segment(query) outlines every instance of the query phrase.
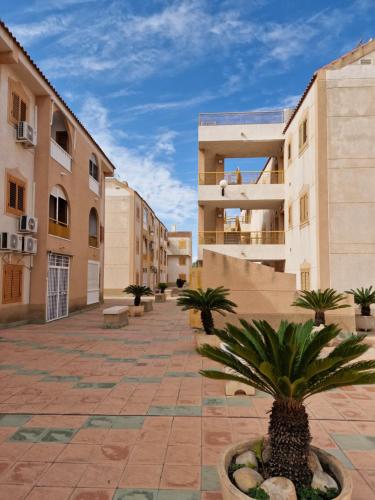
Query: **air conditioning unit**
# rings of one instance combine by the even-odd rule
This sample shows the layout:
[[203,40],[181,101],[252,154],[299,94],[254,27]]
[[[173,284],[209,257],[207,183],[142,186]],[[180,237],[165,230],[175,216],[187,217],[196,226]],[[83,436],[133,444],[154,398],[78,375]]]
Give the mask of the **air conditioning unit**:
[[22,236],[19,235],[15,233],[3,232],[1,233],[0,234],[0,250],[4,251],[8,251],[21,252],[22,250]]
[[37,252],[37,239],[30,236],[24,236],[23,239],[22,251],[25,253],[32,254],[36,254]]
[[34,217],[26,215],[24,215],[20,217],[19,222],[19,232],[23,232],[36,233],[37,231],[38,220]]
[[36,144],[36,135],[32,126],[26,122],[22,121],[18,123],[16,131],[17,133],[17,142],[22,142],[26,146],[35,146]]

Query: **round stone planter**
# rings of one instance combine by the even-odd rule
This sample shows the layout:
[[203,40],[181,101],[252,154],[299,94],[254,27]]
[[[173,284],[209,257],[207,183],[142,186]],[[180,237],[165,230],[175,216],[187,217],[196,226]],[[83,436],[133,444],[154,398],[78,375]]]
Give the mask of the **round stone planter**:
[[165,293],[156,293],[155,296],[155,302],[157,303],[161,303],[166,302],[167,298],[167,294]]
[[[221,454],[217,469],[221,485],[223,500],[249,500],[250,497],[239,490],[231,481],[228,475],[228,468],[232,460],[233,456],[244,452],[250,449],[261,437],[251,440],[243,441],[229,447]],[[351,500],[352,496],[352,480],[350,474],[336,458],[320,449],[313,446],[311,448],[317,455],[322,465],[333,473],[341,488],[341,493],[334,500]]]
[[365,332],[374,330],[374,323],[375,317],[371,315],[371,316],[356,315],[355,317],[356,329],[358,331],[365,331]]
[[197,347],[200,347],[205,344],[208,344],[215,347],[219,347],[220,346],[221,340],[215,335],[208,335],[203,332],[195,332],[195,338]]

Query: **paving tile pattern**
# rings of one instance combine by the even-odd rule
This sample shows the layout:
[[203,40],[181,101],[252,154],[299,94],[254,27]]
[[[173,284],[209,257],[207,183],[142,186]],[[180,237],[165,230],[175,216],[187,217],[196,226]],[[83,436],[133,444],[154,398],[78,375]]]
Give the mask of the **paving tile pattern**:
[[[224,382],[204,379],[199,374],[199,369],[215,365],[195,354],[192,331],[187,325],[187,315],[178,310],[173,301],[155,305],[153,311],[141,318],[131,318],[128,327],[117,330],[102,330],[101,308],[45,325],[30,325],[0,331],[0,496],[2,500],[30,499],[35,500],[222,500],[216,468],[217,459],[222,449],[236,441],[255,437],[265,433],[272,400],[260,391],[251,397],[243,396],[225,397]],[[355,485],[354,500],[368,500],[375,497],[375,387],[349,387],[312,398],[308,405],[314,444],[331,452],[350,469]]]

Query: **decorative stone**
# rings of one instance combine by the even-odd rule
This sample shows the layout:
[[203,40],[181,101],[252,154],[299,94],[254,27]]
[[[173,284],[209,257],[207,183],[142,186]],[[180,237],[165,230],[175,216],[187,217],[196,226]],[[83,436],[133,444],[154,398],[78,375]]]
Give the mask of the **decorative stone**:
[[233,477],[235,482],[237,486],[241,491],[246,492],[251,488],[255,488],[256,487],[263,482],[263,477],[256,471],[252,469],[247,467],[243,467],[234,472]]
[[325,491],[331,488],[339,489],[338,488],[338,486],[335,480],[328,474],[323,471],[318,470],[314,473],[311,485],[312,488],[317,489],[323,491]]
[[311,471],[314,473],[318,471],[323,471],[323,469],[317,456],[313,451],[310,451],[308,459],[308,465]]
[[254,452],[250,450],[249,450],[237,456],[235,463],[239,465],[245,465],[250,468],[255,469],[257,469],[258,464],[256,456]]
[[271,456],[271,448],[269,444],[266,444],[263,449],[262,452],[262,459],[264,463],[266,463],[270,460]]
[[270,500],[297,500],[297,496],[295,487],[292,481],[284,477],[273,477],[268,479],[261,484],[261,489],[265,491],[269,496]]

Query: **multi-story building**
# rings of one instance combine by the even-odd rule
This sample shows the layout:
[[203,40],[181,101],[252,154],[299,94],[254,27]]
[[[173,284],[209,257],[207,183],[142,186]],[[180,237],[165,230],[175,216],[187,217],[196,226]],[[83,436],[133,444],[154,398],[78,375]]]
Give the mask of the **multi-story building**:
[[192,233],[188,231],[176,231],[175,226],[171,229],[173,230],[168,232],[168,250],[167,254],[168,264],[168,283],[175,284],[178,278],[185,280],[189,283],[192,263]]
[[[206,113],[200,115],[199,128],[199,256],[202,260],[204,249],[230,256],[272,266],[275,270],[295,274],[297,289],[311,289],[331,287],[342,291],[352,287],[365,286],[375,283],[375,204],[375,40],[362,45],[320,69],[314,74],[295,109],[244,113]],[[239,163],[256,157],[265,158],[263,170],[254,172],[233,168],[234,157]]]
[[131,284],[145,285],[155,289],[160,281],[165,283],[167,276],[167,232],[166,228],[149,206],[136,191],[130,188],[127,183],[114,178],[106,180],[105,253],[105,268],[104,287],[106,296],[116,296],[127,286]]
[[0,190],[0,288],[1,292],[0,325],[18,321],[48,321],[67,316],[69,312],[99,302],[102,294],[104,249],[104,177],[113,175],[114,167],[101,149],[4,24],[0,24],[0,185],[5,187]]

